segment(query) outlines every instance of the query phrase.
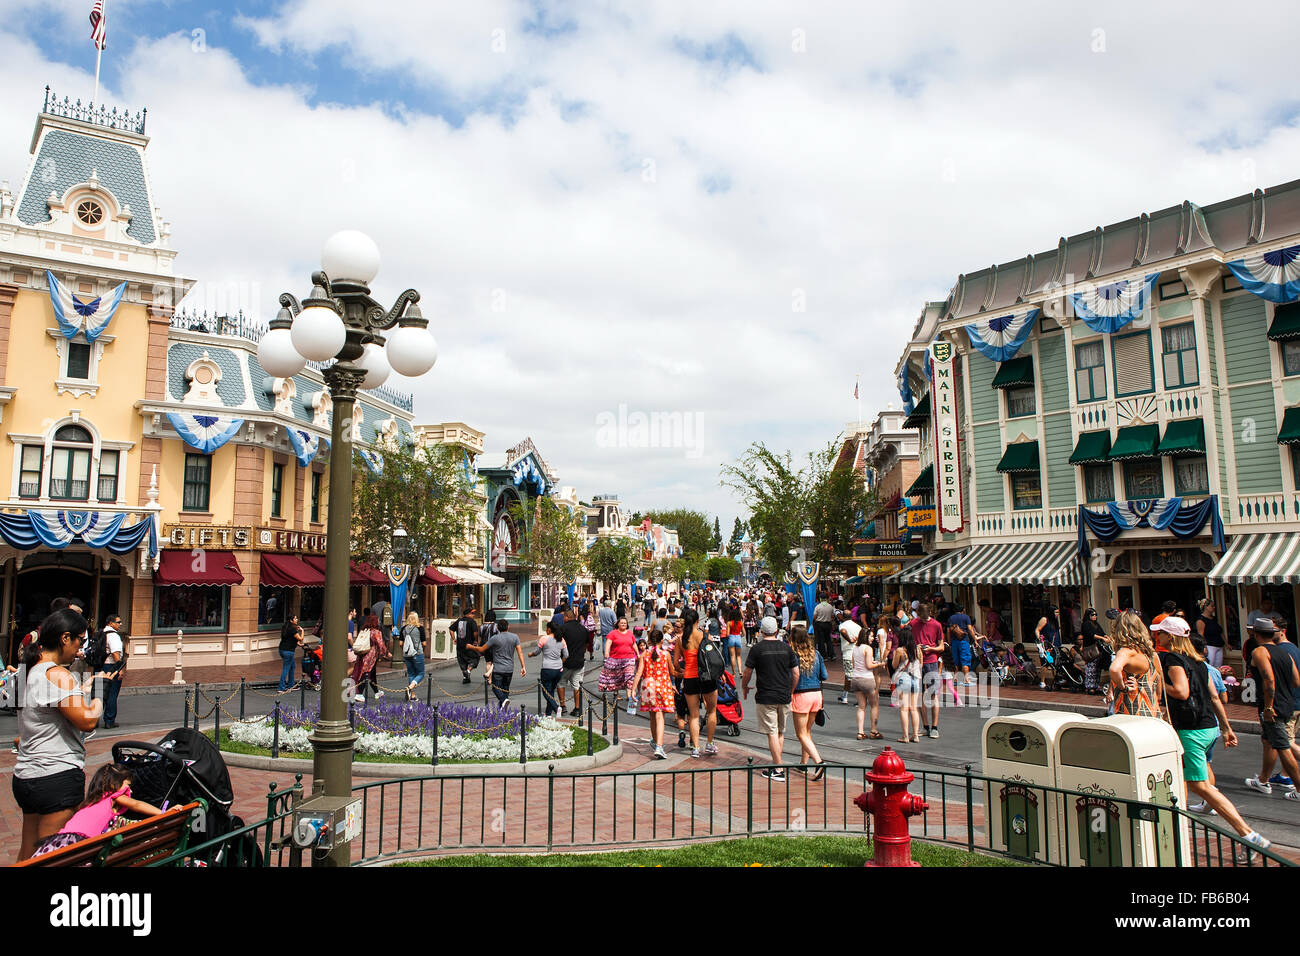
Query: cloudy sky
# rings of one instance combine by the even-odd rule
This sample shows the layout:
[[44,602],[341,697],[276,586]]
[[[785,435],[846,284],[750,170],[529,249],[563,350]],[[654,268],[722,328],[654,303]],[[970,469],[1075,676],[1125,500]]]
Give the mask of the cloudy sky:
[[[1224,17],[1222,4],[1188,2],[964,3],[602,2],[255,0],[231,4],[157,0],[111,0],[101,101],[148,108],[152,181],[186,274],[199,280],[192,306],[270,316],[281,288],[303,292],[323,239],[341,227],[366,230],[383,250],[378,297],[416,286],[442,351],[436,369],[413,387],[417,422],[460,420],[486,431],[493,452],[531,435],[549,464],[582,495],[616,491],[631,508],[686,506],[721,514],[726,532],[738,506],[718,483],[718,468],[755,439],[802,454],[858,418],[853,381],[860,374],[863,418],[897,400],[891,370],[925,299],[943,299],[957,274],[1053,247],[1059,237],[1187,200],[1206,203],[1296,178],[1300,145],[1291,35],[1267,17]],[[0,0],[0,177],[19,185],[44,87],[88,100],[94,67],[85,0]],[[659,431],[637,428],[636,413],[662,416]]]

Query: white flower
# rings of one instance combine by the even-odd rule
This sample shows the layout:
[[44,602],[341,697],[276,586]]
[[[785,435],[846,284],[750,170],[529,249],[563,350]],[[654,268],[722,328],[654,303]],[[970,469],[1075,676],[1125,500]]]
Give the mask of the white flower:
[[[474,739],[462,736],[438,735],[439,759],[484,762],[502,762],[517,761],[519,752],[518,736],[492,739]],[[390,733],[360,733],[355,743],[356,751],[363,754],[432,760],[431,738],[426,736],[397,736]],[[563,756],[574,747],[573,730],[553,718],[543,718],[529,730],[527,737],[527,755],[529,759],[544,759]],[[229,727],[232,740],[265,749],[271,749],[275,731],[270,723],[262,720],[237,722]],[[280,751],[291,753],[310,753],[312,748],[308,738],[310,731],[304,727],[288,728],[281,727],[279,737]]]

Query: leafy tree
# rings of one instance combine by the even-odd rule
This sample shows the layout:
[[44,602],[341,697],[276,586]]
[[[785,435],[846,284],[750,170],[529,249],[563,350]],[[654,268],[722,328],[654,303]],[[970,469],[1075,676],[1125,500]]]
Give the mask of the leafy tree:
[[455,550],[476,534],[474,521],[484,506],[465,478],[461,453],[447,444],[416,448],[403,442],[392,442],[382,449],[383,469],[377,474],[364,464],[359,454],[354,454],[352,526],[353,555],[377,567],[390,560],[392,530],[400,526],[407,533],[412,555],[409,562],[417,567],[432,563],[449,563]]
[[664,556],[655,560],[652,566],[656,582],[662,582],[679,581],[680,559],[670,556]]
[[728,555],[734,558],[741,553],[745,529],[745,525],[738,516],[734,518],[733,527],[727,549]]
[[741,564],[733,558],[727,557],[716,557],[708,560],[706,566],[707,578],[716,582],[723,583],[738,579],[741,573]]
[[751,445],[735,464],[722,467],[722,484],[737,492],[750,512],[749,529],[757,541],[758,553],[775,576],[790,564],[789,551],[800,547],[800,532],[806,525],[816,534],[817,546],[809,559],[823,561],[848,551],[855,534],[857,515],[871,512],[872,495],[852,467],[835,468],[839,445],[835,440],[822,449],[808,454],[807,465],[796,467],[790,452],[776,453],[760,441]]
[[635,541],[623,538],[599,537],[587,551],[586,558],[587,567],[593,579],[610,586],[627,584],[637,578],[639,574],[641,557],[641,546]]
[[687,554],[679,561],[678,580],[689,580],[693,582],[703,581],[707,576],[707,560],[703,554]]
[[583,515],[555,502],[550,496],[540,496],[530,499],[522,499],[511,506],[509,513],[518,531],[519,540],[518,555],[519,566],[532,578],[539,581],[567,585],[573,582],[581,571],[585,555],[585,524]]
[[711,550],[715,552],[720,551],[722,547],[722,537],[719,517],[715,516],[712,537]]
[[705,513],[684,509],[649,511],[645,514],[654,522],[677,531],[679,543],[684,553],[693,553],[702,554],[710,549],[713,533]]

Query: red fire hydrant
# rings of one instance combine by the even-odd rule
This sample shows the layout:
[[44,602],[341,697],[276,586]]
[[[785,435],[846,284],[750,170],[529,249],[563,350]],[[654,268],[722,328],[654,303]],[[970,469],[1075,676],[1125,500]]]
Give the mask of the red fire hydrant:
[[907,787],[914,779],[914,775],[907,771],[901,758],[893,749],[887,746],[874,762],[872,769],[865,774],[867,780],[873,784],[870,790],[859,795],[853,802],[864,812],[872,814],[875,819],[874,836],[874,859],[864,864],[869,867],[908,867],[922,865],[911,860],[910,851],[911,839],[907,821],[910,816],[926,812],[928,806],[926,801],[907,792]]

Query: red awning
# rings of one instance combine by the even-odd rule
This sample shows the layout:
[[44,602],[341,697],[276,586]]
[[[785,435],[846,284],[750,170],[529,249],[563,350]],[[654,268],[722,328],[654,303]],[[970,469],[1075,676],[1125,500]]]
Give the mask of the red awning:
[[203,549],[198,557],[189,550],[165,550],[161,552],[159,567],[154,575],[154,583],[158,585],[234,585],[242,583],[244,579],[233,552]]
[[457,584],[456,579],[441,573],[435,566],[431,565],[423,570],[417,579],[417,583],[422,585],[441,586]]
[[300,587],[323,586],[325,575],[296,556],[283,554],[263,553],[261,557],[261,584],[272,586],[296,586]]
[[[363,562],[349,560],[349,585],[382,585],[388,583],[386,576]],[[326,558],[322,556],[305,556],[301,559],[323,576],[326,570]]]

